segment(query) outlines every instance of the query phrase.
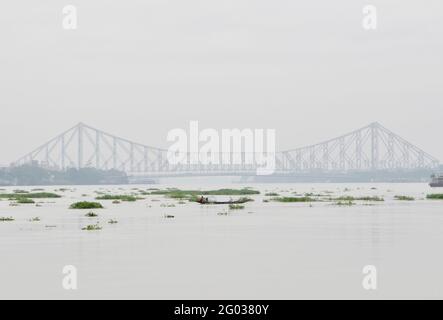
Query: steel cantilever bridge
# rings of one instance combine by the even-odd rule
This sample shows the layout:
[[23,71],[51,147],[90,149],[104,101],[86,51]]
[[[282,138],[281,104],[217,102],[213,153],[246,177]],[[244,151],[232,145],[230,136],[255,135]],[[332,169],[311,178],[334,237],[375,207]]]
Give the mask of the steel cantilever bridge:
[[[62,170],[69,168],[94,168],[103,170],[116,169],[133,176],[228,175],[256,175],[258,164],[184,164],[172,164],[168,161],[166,149],[157,148],[131,141],[99,130],[85,124],[80,123],[52,139],[16,161],[12,165],[17,166],[27,164],[31,164],[53,169]],[[439,161],[430,155],[384,127],[378,123],[373,123],[349,133],[317,144],[290,150],[277,152],[275,156],[275,174],[293,174],[315,172],[338,173],[404,169],[402,170],[434,169],[439,166]]]

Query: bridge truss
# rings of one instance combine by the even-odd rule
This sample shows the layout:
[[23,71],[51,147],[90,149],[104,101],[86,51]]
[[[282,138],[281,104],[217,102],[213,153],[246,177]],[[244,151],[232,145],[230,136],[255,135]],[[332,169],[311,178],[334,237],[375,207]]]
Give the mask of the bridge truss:
[[344,135],[321,143],[306,147],[282,152],[278,158],[279,160],[277,167],[284,171],[324,170],[325,171],[361,171],[395,169],[421,169],[426,168],[433,169],[439,166],[439,161],[430,155],[384,127],[378,123],[373,123],[365,127]]
[[[168,160],[168,154],[167,150],[137,143],[99,130],[82,123],[75,126],[52,139],[13,163],[14,166],[29,164],[60,170],[64,170],[68,168],[94,168],[104,170],[114,169],[126,172],[130,175],[208,175],[212,174],[231,175],[243,175],[256,174],[259,163],[246,164],[244,163],[227,165],[220,161],[216,164],[171,164]],[[373,123],[367,126],[342,136],[317,144],[301,148],[279,152],[275,153],[275,174],[291,174],[315,172],[349,172],[402,169],[406,170],[427,169],[436,169],[439,165],[439,161],[430,155],[384,127],[378,123]],[[245,159],[246,155],[242,153],[239,158]],[[221,158],[225,156],[220,153],[217,157]]]

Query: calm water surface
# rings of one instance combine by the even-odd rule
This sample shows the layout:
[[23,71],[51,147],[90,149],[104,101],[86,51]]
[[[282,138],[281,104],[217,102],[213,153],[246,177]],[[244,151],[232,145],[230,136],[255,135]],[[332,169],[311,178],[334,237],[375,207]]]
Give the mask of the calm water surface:
[[[45,187],[46,191],[55,191],[64,196],[59,199],[38,199],[39,206],[31,204],[10,207],[10,200],[0,201],[0,217],[13,217],[16,221],[0,222],[0,298],[63,298],[228,299],[364,298],[443,298],[443,201],[425,199],[426,194],[443,190],[432,189],[425,184],[278,184],[250,185],[261,192],[242,210],[228,210],[226,205],[207,206],[150,195],[141,200],[114,204],[110,201],[101,201],[105,209],[95,210],[99,217],[90,219],[84,215],[91,210],[69,210],[69,205],[75,201],[93,200],[97,192],[128,194],[146,189],[150,186],[90,186],[72,187],[62,192],[56,187]],[[370,202],[358,201],[354,206],[338,206],[333,202],[293,203],[263,202],[265,192],[275,192],[284,195],[311,193],[322,194],[324,198],[346,195],[355,196],[381,196],[385,202]],[[78,271],[78,291],[65,291],[62,286],[62,270],[65,265],[75,265]],[[377,266],[378,288],[374,291],[365,291],[362,286],[362,268],[366,265]],[[155,185],[156,188],[175,187],[192,189],[239,188],[246,185]],[[98,223],[104,228],[99,231],[81,231],[83,226]],[[395,194],[415,197],[415,201],[399,201],[394,199]],[[117,224],[107,224],[109,219],[119,220]],[[39,217],[42,221],[30,222],[32,217]],[[4,188],[3,192],[11,192],[14,188]],[[165,218],[166,213],[175,218]]]

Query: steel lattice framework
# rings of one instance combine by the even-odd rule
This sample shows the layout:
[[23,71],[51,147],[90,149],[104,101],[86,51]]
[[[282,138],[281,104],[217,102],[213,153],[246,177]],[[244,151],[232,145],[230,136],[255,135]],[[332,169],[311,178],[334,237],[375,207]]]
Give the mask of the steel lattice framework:
[[395,169],[422,169],[426,168],[433,169],[439,166],[439,161],[435,158],[384,127],[378,123],[372,123],[372,124],[342,136],[317,144],[306,147],[282,152],[278,158],[279,162],[277,167],[284,171],[304,171],[308,170],[339,171],[361,171]]
[[[255,174],[258,164],[198,164],[174,165],[169,163],[167,156],[167,150],[141,144],[112,135],[84,124],[79,124],[57,136],[28,154],[16,161],[13,165],[33,164],[48,168],[63,170],[69,168],[80,168],[91,167],[104,170],[115,169],[134,175],[175,175],[223,174],[231,175]],[[373,123],[367,126],[342,136],[317,144],[301,148],[279,152],[275,153],[276,173],[283,174],[290,174],[316,172],[346,172],[397,169],[435,169],[440,165],[438,160],[377,123]],[[246,157],[243,152],[240,158]]]
[[158,172],[164,170],[166,150],[148,146],[133,142],[96,129],[80,122],[79,124],[62,133],[18,160],[12,165],[35,164],[43,167],[63,170],[69,168],[80,168],[91,167],[104,170],[113,169],[129,172]]

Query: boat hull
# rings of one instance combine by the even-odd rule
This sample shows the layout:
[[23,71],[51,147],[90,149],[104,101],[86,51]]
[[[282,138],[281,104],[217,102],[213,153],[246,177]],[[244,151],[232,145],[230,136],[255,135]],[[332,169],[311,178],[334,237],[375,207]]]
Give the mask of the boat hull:
[[224,204],[242,204],[247,202],[249,201],[209,201],[207,202],[199,202],[199,203],[204,205],[208,205],[219,204],[217,205]]
[[443,187],[443,183],[430,183],[429,185],[434,188],[437,187]]

